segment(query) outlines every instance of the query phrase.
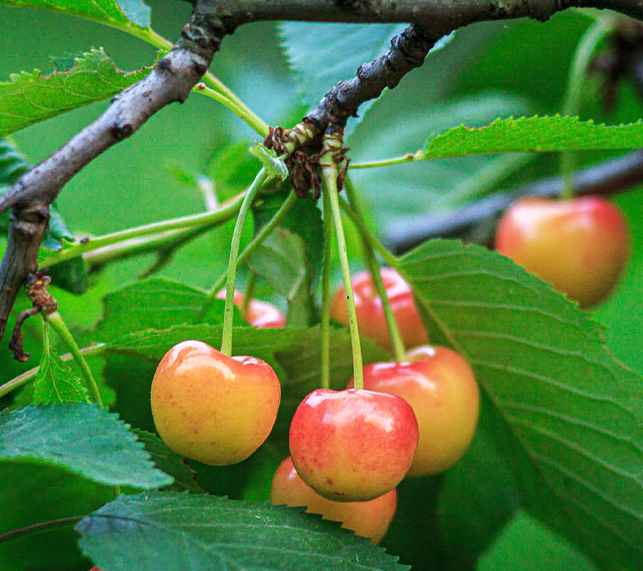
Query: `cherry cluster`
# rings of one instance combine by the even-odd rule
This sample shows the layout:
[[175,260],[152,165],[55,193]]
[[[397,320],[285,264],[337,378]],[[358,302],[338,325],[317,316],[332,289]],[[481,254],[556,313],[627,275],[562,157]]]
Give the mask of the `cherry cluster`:
[[[306,507],[308,512],[320,514],[377,543],[385,535],[395,513],[397,500],[396,487],[404,477],[434,474],[449,468],[463,455],[472,439],[477,422],[479,406],[479,390],[470,367],[461,356],[447,348],[427,346],[428,338],[409,287],[396,271],[384,267],[381,274],[401,336],[407,346],[413,346],[404,362],[376,363],[364,367],[364,389],[355,389],[351,378],[344,390],[316,389],[301,402],[290,424],[290,456],[281,463],[272,480],[271,503]],[[249,356],[227,356],[201,341],[188,340],[175,346],[161,360],[152,383],[151,403],[155,426],[162,439],[174,452],[216,467],[236,463],[248,458],[269,436],[276,419],[280,402],[280,383],[273,369],[265,362]],[[361,331],[389,350],[391,345],[382,304],[367,272],[354,276],[355,304]],[[246,316],[251,325],[262,327],[282,327],[285,321],[278,309],[264,302],[251,301]],[[337,290],[331,305],[331,317],[342,324],[347,322],[344,289]],[[236,294],[235,304],[242,306],[242,295]]]
[[[396,513],[397,485],[406,477],[433,475],[449,468],[465,453],[473,438],[479,414],[479,389],[470,366],[459,354],[445,347],[431,346],[409,285],[392,267],[380,270],[382,284],[374,284],[370,272],[359,273],[344,283],[352,286],[358,330],[388,351],[395,350],[390,321],[394,319],[402,345],[413,348],[405,353],[397,349],[398,361],[370,364],[363,368],[363,388],[355,389],[351,378],[344,390],[317,389],[299,404],[291,422],[289,437],[290,456],[281,463],[272,480],[271,500],[274,505],[305,506],[307,512],[319,514],[379,543]],[[152,383],[151,403],[155,425],[162,439],[175,453],[214,466],[234,464],[246,459],[265,442],[275,423],[282,393],[278,377],[268,363],[250,356],[228,356],[200,341],[191,340],[177,344],[161,360]],[[618,209],[602,198],[587,197],[568,200],[523,199],[512,205],[500,221],[496,236],[496,249],[586,307],[604,300],[617,281],[628,255],[627,227]],[[285,317],[274,305],[254,299],[244,306],[243,295],[235,291],[233,303],[245,311],[244,317],[253,327],[285,327]],[[349,325],[346,290],[341,286],[330,301],[330,316],[338,323]],[[384,306],[377,290],[383,286],[391,310]]]

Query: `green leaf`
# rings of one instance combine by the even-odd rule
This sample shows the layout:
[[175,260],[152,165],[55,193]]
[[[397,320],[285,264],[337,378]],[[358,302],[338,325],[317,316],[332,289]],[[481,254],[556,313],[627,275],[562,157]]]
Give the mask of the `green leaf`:
[[[31,168],[31,166],[13,144],[8,139],[0,139],[0,187],[9,186],[13,185],[17,180]],[[1,189],[0,194],[2,194]]]
[[577,117],[565,117],[557,116],[511,118],[502,120],[498,119],[486,127],[472,128],[462,125],[430,140],[425,150],[419,152],[413,157],[420,160],[499,153],[575,151],[635,149],[643,147],[643,121],[631,124],[615,126],[597,125],[592,121],[581,122]]
[[141,28],[149,28],[151,23],[150,16],[150,8],[141,0],[0,0],[0,6],[4,5],[29,8],[34,8],[57,12],[91,20],[126,31],[135,31]]
[[554,569],[569,571],[597,571],[596,567],[571,545],[524,512],[519,512],[509,525],[497,539],[491,548],[481,559],[477,571],[496,571],[504,569],[520,569],[526,571],[550,571]]
[[285,297],[288,303],[288,325],[305,326],[311,324],[314,308],[310,292],[310,281],[305,260],[305,248],[302,240],[298,235],[294,234],[283,228],[276,228],[258,248],[248,261],[249,266],[258,275],[264,277],[275,291]]
[[152,493],[121,497],[82,520],[75,528],[81,535],[80,543],[82,550],[100,567],[110,571],[151,570],[180,571],[187,569],[255,569],[265,571],[363,571],[401,571],[408,568],[397,563],[395,558],[335,524],[304,514],[302,510],[229,500],[211,496],[168,493]]
[[158,469],[171,476],[174,481],[169,489],[173,491],[188,491],[194,493],[204,493],[205,491],[200,487],[196,481],[194,472],[185,459],[168,448],[159,437],[154,434],[144,431],[138,430],[134,430],[138,440],[144,444],[146,450],[150,455],[152,460]]
[[[310,284],[311,292],[315,290],[320,279],[323,256],[323,224],[320,208],[311,200],[298,200],[285,217],[279,226],[301,237],[305,252],[305,263],[311,277]],[[286,199],[286,195],[281,193],[269,193],[261,196],[256,200],[253,209],[256,233],[271,220]],[[258,253],[252,259],[257,260]]]
[[43,350],[37,375],[34,381],[32,398],[34,404],[53,404],[87,402],[88,393],[80,378],[67,362],[62,361],[51,341],[50,334],[50,325],[43,321]]
[[120,70],[102,49],[94,49],[80,57],[74,57],[75,64],[70,70],[66,64],[64,70],[57,69],[49,75],[43,76],[39,70],[29,73],[12,74],[9,82],[0,82],[0,137],[61,114],[113,96],[135,83],[150,73],[152,67],[146,67],[134,72],[127,73]]
[[[21,176],[31,169],[32,165],[28,162],[11,142],[6,139],[0,139],[0,195],[7,191]],[[49,225],[44,245],[48,248],[53,249],[61,249],[63,240],[73,241],[74,237],[68,228],[63,218],[55,207],[51,205]],[[57,272],[61,275],[66,274],[64,270]]]
[[[358,67],[382,55],[387,51],[394,36],[402,33],[407,26],[396,24],[377,25],[367,24],[324,24],[287,22],[280,25],[282,41],[290,66],[296,73],[300,95],[308,107],[314,107],[328,91],[340,80],[349,80],[353,78]],[[441,41],[433,48],[432,53],[444,47],[451,39],[451,35]],[[360,107],[360,115],[363,116],[373,102],[368,102]]]
[[444,474],[444,479],[437,507],[437,524],[442,546],[443,567],[456,571],[474,570],[479,558],[511,519],[519,507],[521,498],[506,462],[496,450],[490,434],[489,401],[483,397],[480,422],[473,442],[463,458]]
[[126,485],[140,489],[150,489],[170,484],[173,479],[154,467],[142,445],[117,416],[93,405],[77,404],[68,405],[31,406],[10,411],[6,409],[0,412],[0,462],[27,462],[58,467],[96,482],[108,485]]
[[[103,299],[104,308],[103,317],[97,326],[94,336],[96,340],[103,342],[117,339],[130,333],[150,329],[166,329],[179,324],[193,324],[198,321],[208,297],[204,291],[181,283],[162,278],[151,278],[138,282],[106,295]],[[203,317],[202,321],[209,324],[223,324],[224,300],[213,300],[211,307]],[[236,323],[244,323],[237,309],[235,313]]]
[[262,164],[270,176],[276,177],[283,181],[287,179],[289,174],[288,169],[282,159],[278,158],[275,151],[267,148],[262,143],[258,143],[249,149],[250,153],[261,161]]
[[643,490],[640,467],[643,463],[643,380],[614,359],[605,345],[600,326],[557,292],[504,257],[476,246],[465,247],[457,241],[433,240],[421,246],[402,259],[399,270],[410,284],[429,324],[433,342],[449,344],[468,359],[491,404],[493,435],[497,448],[511,468],[531,513],[577,544],[606,569],[637,569],[643,565]]
[[[64,470],[49,466],[20,462],[0,462],[0,479],[4,484],[0,489],[0,534],[43,522],[90,513],[113,499],[113,488],[90,481]],[[73,522],[67,526],[52,528],[40,533],[31,533],[0,543],[0,569],[9,571],[55,571],[88,570],[91,565],[82,555],[78,546],[78,535],[73,531]]]

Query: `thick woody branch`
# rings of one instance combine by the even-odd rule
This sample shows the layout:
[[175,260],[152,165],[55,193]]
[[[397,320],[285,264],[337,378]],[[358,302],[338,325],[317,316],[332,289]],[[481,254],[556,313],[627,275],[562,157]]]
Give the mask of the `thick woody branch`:
[[9,315],[18,292],[28,275],[36,271],[38,250],[49,220],[49,207],[66,183],[87,164],[106,150],[134,133],[153,115],[170,103],[185,101],[194,86],[206,72],[224,36],[234,31],[235,21],[227,17],[221,18],[215,15],[212,1],[198,0],[195,6],[190,22],[184,29],[181,37],[174,48],[147,77],[116,97],[105,113],[61,148],[20,178],[7,193],[0,197],[0,214],[13,207],[8,236],[8,244],[0,268],[0,340],[4,333]]
[[[438,237],[451,238],[472,236],[480,225],[489,224],[491,230],[498,216],[520,197],[527,196],[556,197],[563,191],[565,181],[560,177],[543,180],[520,186],[511,190],[494,194],[454,210],[431,216],[406,217],[403,222],[391,225],[386,230],[385,244],[397,254],[401,254],[429,239]],[[643,151],[638,151],[579,171],[574,179],[575,195],[612,195],[630,189],[643,183]]]

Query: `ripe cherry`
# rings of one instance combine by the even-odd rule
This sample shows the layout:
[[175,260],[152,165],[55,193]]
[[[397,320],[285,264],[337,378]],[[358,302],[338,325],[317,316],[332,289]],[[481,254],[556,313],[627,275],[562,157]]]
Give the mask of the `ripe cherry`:
[[341,391],[321,389],[312,392],[301,402],[292,419],[289,442],[292,460],[301,478],[318,493],[328,499],[345,502],[372,500],[392,490],[401,481],[411,465],[418,439],[418,424],[412,409],[404,400],[393,395],[353,389]]
[[268,437],[275,422],[280,402],[280,383],[273,369],[262,360],[247,356],[229,357],[203,342],[190,340],[178,344],[168,351],[159,364],[153,379],[151,393],[152,414],[157,431],[167,446],[177,453],[210,465],[226,465],[238,463],[251,455]]
[[[411,347],[428,343],[428,338],[425,328],[415,303],[411,289],[401,276],[393,268],[381,268],[381,275],[404,345]],[[375,340],[385,349],[391,350],[392,345],[386,321],[381,302],[373,283],[369,272],[361,272],[353,276],[352,280],[357,317],[360,333]],[[348,320],[345,291],[342,285],[336,292],[331,301],[331,318],[347,326]]]
[[326,519],[343,523],[343,527],[353,531],[358,535],[370,538],[373,544],[378,544],[386,533],[396,511],[397,499],[397,491],[394,489],[375,499],[365,502],[340,502],[329,500],[319,495],[300,478],[290,457],[283,461],[275,473],[272,483],[271,492],[271,505],[306,506],[306,512],[320,514]]
[[447,348],[422,346],[407,353],[408,362],[375,363],[364,367],[364,389],[397,395],[410,404],[416,416],[419,428],[419,443],[408,476],[416,476],[434,474],[445,470],[454,464],[465,453],[474,435],[479,413],[479,389],[470,366],[459,354]]
[[527,198],[517,201],[504,214],[496,231],[496,249],[502,254],[507,256],[530,272],[551,283],[558,290],[579,303],[581,307],[589,307],[602,301],[610,292],[616,283],[628,257],[628,233],[626,224],[619,209],[601,197],[583,197],[570,200],[556,200],[537,198]]
[[[278,308],[270,303],[254,299],[252,299],[249,304],[247,312],[243,317],[251,325],[258,328],[281,328],[286,326],[286,318]],[[240,310],[243,305],[244,295],[236,290],[234,293],[234,303]],[[220,299],[225,299],[226,295],[225,289],[218,292],[216,297]]]

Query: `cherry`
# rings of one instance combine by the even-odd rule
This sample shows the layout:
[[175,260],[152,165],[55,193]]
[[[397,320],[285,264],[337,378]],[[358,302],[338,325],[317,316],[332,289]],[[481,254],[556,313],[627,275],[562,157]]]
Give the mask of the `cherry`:
[[247,356],[229,357],[203,342],[190,340],[178,344],[168,351],[159,364],[153,379],[151,393],[152,414],[157,431],[167,446],[177,453],[209,465],[226,465],[238,463],[251,455],[268,437],[276,419],[281,393],[280,383],[273,369],[262,360]]
[[540,278],[550,283],[558,290],[579,303],[581,307],[589,307],[603,300],[611,292],[628,258],[628,233],[626,224],[618,208],[601,197],[582,197],[567,201],[537,198],[524,198],[515,203],[503,214],[496,232],[496,247],[498,251]]
[[275,473],[271,488],[271,505],[306,506],[306,512],[320,514],[326,519],[343,523],[343,527],[353,531],[358,535],[370,538],[373,544],[378,544],[386,533],[396,511],[397,499],[397,491],[394,489],[375,499],[365,502],[340,502],[329,500],[319,495],[300,478],[293,464],[292,460],[289,456],[281,464]]
[[364,390],[333,391],[328,389],[318,389],[309,394],[299,405],[292,420],[289,440],[292,460],[301,478],[319,494],[328,499],[345,502],[372,500],[392,490],[401,481],[411,465],[418,440],[418,424],[412,409],[404,400],[396,396]]
[[[281,328],[286,326],[286,318],[277,307],[270,303],[258,300],[252,299],[249,303],[248,311],[244,317],[249,324],[258,328]],[[234,304],[241,309],[243,304],[244,295],[236,290],[234,293]],[[220,299],[225,299],[226,295],[225,289],[217,293],[216,297]]]
[[434,474],[444,471],[460,459],[469,446],[474,435],[479,413],[479,389],[470,366],[459,354],[445,347],[421,346],[407,353],[408,362],[375,363],[364,367],[364,389],[398,395],[411,405],[416,416],[419,428],[419,443],[408,476],[417,476]]
[[[404,344],[410,347],[425,344],[429,341],[425,328],[415,303],[411,289],[401,276],[393,268],[381,268],[381,276]],[[360,332],[365,336],[374,339],[385,349],[390,350],[392,346],[386,321],[381,302],[373,283],[369,272],[361,272],[354,275],[352,279],[357,317]],[[345,291],[342,285],[334,295],[331,302],[331,316],[335,321],[348,325]]]

